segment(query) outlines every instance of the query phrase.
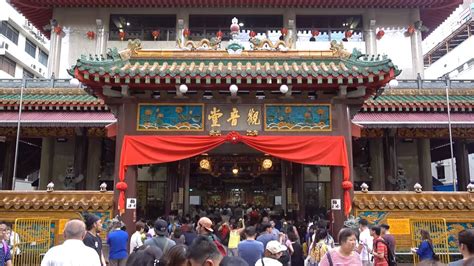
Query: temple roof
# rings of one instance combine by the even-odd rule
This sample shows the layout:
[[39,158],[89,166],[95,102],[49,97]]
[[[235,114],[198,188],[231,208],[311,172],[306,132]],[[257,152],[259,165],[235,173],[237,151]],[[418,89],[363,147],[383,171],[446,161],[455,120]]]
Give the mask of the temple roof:
[[301,1],[285,0],[276,1],[272,0],[240,1],[214,0],[215,1],[199,0],[188,1],[186,0],[141,0],[137,1],[115,0],[49,0],[45,1],[29,0],[10,0],[10,3],[15,7],[40,30],[47,34],[43,29],[53,17],[53,8],[91,8],[95,7],[114,8],[138,8],[142,7],[161,8],[190,8],[194,7],[201,8],[267,8],[271,7],[280,8],[420,8],[421,18],[425,25],[432,29],[436,28],[440,24],[451,14],[458,5],[462,4],[462,0],[434,0],[430,1],[422,0],[392,0],[370,1],[346,0],[333,1],[319,0],[305,0]]
[[109,51],[107,58],[90,57],[82,56],[69,72],[83,83],[92,88],[106,84],[114,85],[127,84],[143,87],[149,86],[156,89],[157,86],[185,83],[190,84],[219,84],[224,83],[269,84],[288,83],[304,85],[311,84],[320,84],[320,87],[337,87],[341,85],[365,86],[374,89],[384,85],[400,73],[397,67],[385,56],[372,56],[362,55],[359,51],[355,50],[351,53],[339,48],[329,51],[264,51],[260,50],[246,51],[236,54],[225,51],[206,50],[202,51],[170,50],[135,50],[129,46],[129,50],[118,52],[113,50]]

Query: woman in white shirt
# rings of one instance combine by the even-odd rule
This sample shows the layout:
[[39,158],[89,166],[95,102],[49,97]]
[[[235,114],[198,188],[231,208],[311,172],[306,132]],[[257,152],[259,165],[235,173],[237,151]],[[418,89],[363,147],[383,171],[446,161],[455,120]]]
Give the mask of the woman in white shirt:
[[130,241],[130,250],[129,252],[131,253],[136,249],[143,245],[143,239],[142,237],[144,233],[145,225],[143,222],[139,221],[136,224],[136,232],[133,234],[132,235]]

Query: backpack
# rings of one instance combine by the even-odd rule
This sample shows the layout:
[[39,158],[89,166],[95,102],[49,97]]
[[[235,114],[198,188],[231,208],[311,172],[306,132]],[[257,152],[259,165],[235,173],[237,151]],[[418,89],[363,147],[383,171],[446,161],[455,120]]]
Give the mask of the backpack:
[[373,243],[376,250],[378,243],[381,243],[385,245],[387,249],[387,252],[388,256],[385,256],[385,260],[387,261],[389,266],[395,266],[397,265],[396,258],[393,252],[391,251],[389,246],[384,239],[380,239],[382,240],[377,240]]
[[227,252],[226,249],[222,243],[217,240],[215,236],[211,235],[210,234],[209,238],[216,246],[218,250],[224,258],[225,257],[227,256]]
[[319,241],[310,251],[310,259],[312,262],[316,262],[319,263],[327,252],[328,251],[328,247],[324,241]]

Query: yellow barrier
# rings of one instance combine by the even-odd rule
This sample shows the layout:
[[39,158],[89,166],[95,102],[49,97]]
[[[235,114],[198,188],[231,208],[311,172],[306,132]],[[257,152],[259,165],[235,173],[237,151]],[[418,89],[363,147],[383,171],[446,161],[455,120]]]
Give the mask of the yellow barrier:
[[[446,219],[410,219],[411,237],[412,243],[412,247],[418,247],[421,243],[421,237],[420,230],[425,230],[429,232],[433,245],[434,252],[435,252],[441,262],[446,264],[450,262],[447,230]],[[419,262],[419,258],[417,254],[413,254],[415,266]]]
[[51,219],[47,218],[29,219],[31,218],[22,218],[17,220],[16,218],[13,231],[18,234],[18,240],[13,246],[13,266],[24,266],[41,265],[41,259],[50,247],[51,239]]

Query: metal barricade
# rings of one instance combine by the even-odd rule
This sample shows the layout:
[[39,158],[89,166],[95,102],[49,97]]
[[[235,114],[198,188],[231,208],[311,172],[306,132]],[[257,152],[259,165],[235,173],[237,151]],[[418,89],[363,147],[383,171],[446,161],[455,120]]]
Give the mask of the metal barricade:
[[40,265],[44,255],[50,247],[51,241],[51,219],[47,218],[20,218],[15,220],[13,230],[18,236],[17,240],[14,244],[12,250],[12,261],[14,266],[25,266]]
[[[410,219],[410,220],[412,247],[419,247],[422,241],[421,238],[420,230],[425,230],[429,232],[433,245],[433,249],[436,254],[441,262],[446,264],[450,262],[448,240],[447,227],[445,219]],[[413,254],[414,263],[415,265],[419,262],[419,258],[417,254]]]

